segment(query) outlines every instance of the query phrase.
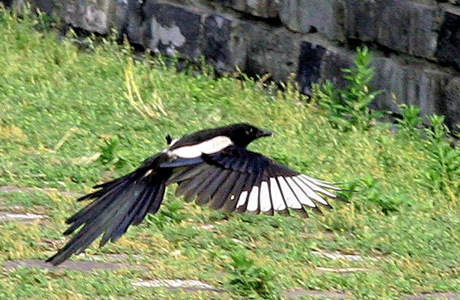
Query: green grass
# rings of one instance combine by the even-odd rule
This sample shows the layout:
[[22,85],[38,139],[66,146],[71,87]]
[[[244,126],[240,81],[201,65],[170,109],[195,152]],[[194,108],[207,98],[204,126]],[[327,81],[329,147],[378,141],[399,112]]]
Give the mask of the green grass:
[[[132,61],[126,47],[107,42],[80,51],[68,38],[60,41],[54,33],[36,31],[33,27],[38,22],[29,16],[20,21],[9,13],[0,11],[0,22],[0,186],[55,188],[80,193],[89,192],[92,185],[132,170],[147,157],[164,148],[166,134],[178,137],[194,130],[242,121],[275,131],[273,138],[259,140],[249,147],[307,174],[327,180],[346,183],[359,191],[350,197],[351,204],[333,203],[335,209],[310,218],[274,216],[226,215],[176,199],[170,188],[159,214],[148,217],[140,226],[131,228],[118,242],[98,249],[94,244],[80,260],[91,260],[95,254],[119,253],[128,255],[127,262],[143,265],[147,270],[127,269],[86,273],[63,270],[48,271],[35,268],[23,268],[1,272],[0,277],[0,299],[153,299],[210,299],[210,294],[135,287],[130,284],[139,278],[196,279],[206,281],[226,292],[212,295],[213,299],[245,299],[252,297],[280,298],[283,290],[296,288],[346,291],[354,299],[395,299],[407,294],[441,291],[460,292],[459,266],[460,224],[458,192],[443,185],[439,189],[429,181],[433,170],[433,154],[427,149],[426,142],[402,129],[397,134],[386,124],[378,124],[365,131],[337,129],[326,111],[313,104],[307,104],[296,92],[278,93],[259,82],[229,78],[214,79],[209,75],[196,75],[192,71],[179,73],[158,60]],[[0,209],[45,213],[50,217],[41,223],[0,222],[0,263],[14,259],[47,259],[57,248],[48,240],[56,240],[59,247],[63,245],[64,220],[82,206],[71,198],[55,193],[0,193]],[[364,261],[333,260],[312,254],[314,250],[336,251],[364,256]],[[318,267],[353,267],[370,269],[348,275],[317,271]],[[201,227],[210,224],[216,225],[212,230]]]

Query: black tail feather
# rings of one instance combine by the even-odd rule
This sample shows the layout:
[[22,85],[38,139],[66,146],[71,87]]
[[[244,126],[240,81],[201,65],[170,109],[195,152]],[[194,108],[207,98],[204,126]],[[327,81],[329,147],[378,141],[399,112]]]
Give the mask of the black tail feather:
[[[153,214],[157,212],[158,212],[159,209],[162,201],[163,196],[165,192],[166,185],[165,184],[161,184],[163,185],[160,185],[159,190],[157,193],[155,198],[152,203],[148,209],[148,212]],[[142,220],[137,220],[136,218],[133,222],[134,225],[137,225]]]
[[121,193],[127,188],[130,182],[126,180],[122,182],[117,186],[115,186],[111,189],[104,189],[100,191],[100,196],[96,197],[99,198],[66,220],[66,224],[73,224],[63,234],[67,235],[71,234],[84,223],[94,218],[98,215],[105,209],[113,202],[113,198],[117,197]]
[[53,256],[46,261],[56,265],[63,262],[73,254],[77,254],[83,251],[96,239],[102,235],[100,246],[102,246],[109,241],[114,241],[126,232],[128,228],[131,224],[136,225],[142,221],[148,212],[157,212],[163,199],[165,188],[165,184],[168,176],[157,174],[144,167],[137,170],[125,176],[104,184],[98,185],[99,190],[80,198],[81,200],[88,199],[96,199],[92,203],[87,206],[68,219],[67,223],[72,224],[64,233],[68,235],[73,233],[80,228],[65,246],[61,249]]

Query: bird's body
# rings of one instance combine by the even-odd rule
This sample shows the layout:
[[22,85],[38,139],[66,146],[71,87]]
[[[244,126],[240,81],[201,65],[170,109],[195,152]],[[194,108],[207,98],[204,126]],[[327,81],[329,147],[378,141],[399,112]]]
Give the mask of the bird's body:
[[131,224],[138,225],[148,213],[156,213],[160,207],[167,184],[178,183],[176,195],[183,195],[188,202],[195,200],[198,204],[205,205],[228,212],[243,212],[247,211],[259,213],[272,214],[276,211],[281,213],[293,209],[306,214],[305,207],[319,211],[318,204],[324,207],[330,207],[324,196],[338,199],[336,195],[327,190],[341,190],[333,184],[315,179],[290,169],[262,155],[245,149],[248,144],[258,138],[271,135],[269,131],[261,130],[248,124],[237,124],[229,126],[199,131],[177,140],[167,137],[168,147],[159,153],[145,160],[141,166],[133,172],[112,181],[96,186],[96,191],[80,198],[79,200],[94,199],[94,201],[71,217],[66,221],[71,225],[63,234],[71,234],[80,228],[66,245],[47,261],[55,265],[60,264],[74,254],[82,252],[98,237],[102,234],[101,246],[110,240],[114,241],[124,233]]

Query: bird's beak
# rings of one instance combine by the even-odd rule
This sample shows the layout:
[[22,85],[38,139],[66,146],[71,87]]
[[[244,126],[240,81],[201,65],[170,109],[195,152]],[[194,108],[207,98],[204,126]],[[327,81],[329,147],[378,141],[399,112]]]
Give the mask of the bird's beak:
[[272,135],[272,132],[271,132],[267,130],[260,130],[257,136],[257,138],[263,137],[267,137]]

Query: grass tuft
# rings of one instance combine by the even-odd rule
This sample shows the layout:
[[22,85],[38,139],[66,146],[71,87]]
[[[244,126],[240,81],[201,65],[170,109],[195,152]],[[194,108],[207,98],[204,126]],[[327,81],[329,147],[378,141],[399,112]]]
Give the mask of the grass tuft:
[[147,118],[159,118],[163,116],[167,116],[167,112],[166,112],[162,101],[158,94],[154,91],[152,92],[151,97],[150,105],[146,104],[142,98],[138,85],[137,86],[134,76],[133,65],[134,63],[132,58],[128,58],[125,71],[125,82],[127,90],[125,94],[129,102],[142,117]]

